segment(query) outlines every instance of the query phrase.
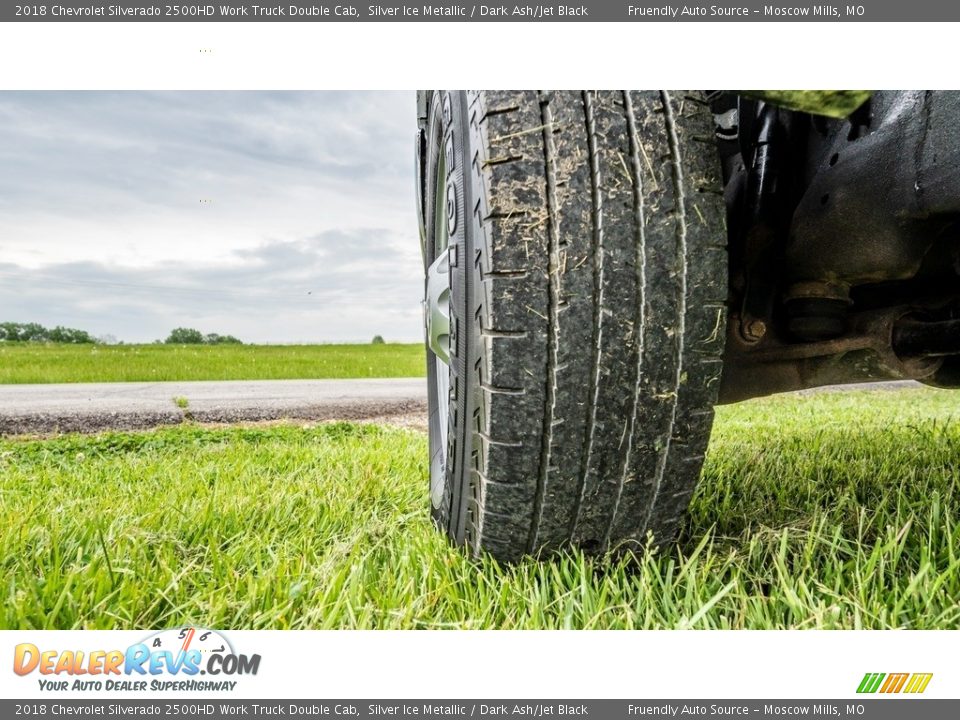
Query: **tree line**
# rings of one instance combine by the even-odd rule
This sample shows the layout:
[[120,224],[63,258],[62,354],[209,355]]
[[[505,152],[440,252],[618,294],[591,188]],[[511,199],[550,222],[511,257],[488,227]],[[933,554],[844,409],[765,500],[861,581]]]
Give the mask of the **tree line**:
[[0,324],[0,341],[21,342],[43,342],[81,344],[91,344],[96,342],[95,338],[85,331],[77,329],[60,326],[50,329],[36,323],[26,323],[4,322]]
[[[93,336],[87,331],[59,326],[47,328],[38,323],[1,322],[0,327],[0,342],[38,342],[72,344],[92,344],[104,342]],[[157,340],[156,343],[175,344],[202,344],[207,345],[242,344],[241,340],[233,336],[210,333],[205,334],[196,329],[180,327],[173,330],[164,341]]]
[[164,342],[167,344],[204,344],[208,345],[231,344],[242,344],[242,341],[235,337],[230,335],[222,335],[214,333],[204,334],[198,330],[190,328],[175,328],[169,335]]

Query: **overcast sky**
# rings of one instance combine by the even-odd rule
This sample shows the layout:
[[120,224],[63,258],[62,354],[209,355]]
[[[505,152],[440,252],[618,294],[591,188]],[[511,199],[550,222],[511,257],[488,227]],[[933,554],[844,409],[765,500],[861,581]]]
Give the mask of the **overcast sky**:
[[413,198],[413,142],[416,106],[412,94],[343,92],[272,93],[0,92],[0,320],[72,326],[132,343],[164,338],[175,325],[234,335],[248,342],[368,341],[376,333],[396,341],[420,339],[422,272]]

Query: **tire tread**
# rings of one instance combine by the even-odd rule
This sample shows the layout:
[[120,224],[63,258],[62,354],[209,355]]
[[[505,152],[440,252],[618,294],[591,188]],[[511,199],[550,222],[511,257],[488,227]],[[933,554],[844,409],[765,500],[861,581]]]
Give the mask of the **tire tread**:
[[485,550],[506,561],[571,544],[596,552],[615,546],[645,544],[649,532],[661,543],[672,538],[696,484],[713,417],[725,331],[726,257],[723,197],[702,189],[719,187],[718,161],[701,140],[712,133],[709,113],[694,96],[661,92],[550,92],[478,91],[468,93],[470,173],[475,191],[471,218],[476,362],[472,364],[473,428],[467,436],[472,513],[465,540],[474,552]]

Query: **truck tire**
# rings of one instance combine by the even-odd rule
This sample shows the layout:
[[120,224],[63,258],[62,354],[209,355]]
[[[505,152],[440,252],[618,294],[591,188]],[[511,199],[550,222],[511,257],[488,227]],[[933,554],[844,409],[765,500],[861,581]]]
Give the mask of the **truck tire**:
[[[726,325],[727,265],[725,215],[712,118],[704,99],[697,92],[433,92],[427,95],[421,159],[421,207],[426,263],[440,283],[445,276],[436,259],[444,253],[449,282],[449,334],[445,347],[428,341],[431,417],[431,496],[436,524],[475,555],[484,550],[503,562],[570,545],[595,553],[673,539],[698,480],[713,418]],[[429,277],[426,313],[431,314]],[[449,364],[436,361],[448,351]]]

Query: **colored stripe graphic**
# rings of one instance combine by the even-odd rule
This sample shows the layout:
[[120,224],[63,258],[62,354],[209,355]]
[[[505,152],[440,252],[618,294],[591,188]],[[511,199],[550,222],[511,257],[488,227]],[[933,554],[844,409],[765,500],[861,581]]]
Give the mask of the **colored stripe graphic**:
[[883,673],[866,673],[860,685],[857,690],[857,693],[875,693],[879,687],[881,682],[886,675]]
[[866,673],[856,691],[859,694],[871,694],[875,693],[888,694],[906,693],[913,694],[923,693],[932,679],[933,673]]
[[923,693],[932,678],[933,674],[931,673],[914,673],[907,687],[904,691],[906,693]]
[[909,675],[908,673],[891,673],[888,676],[880,691],[882,693],[899,693],[906,681]]

